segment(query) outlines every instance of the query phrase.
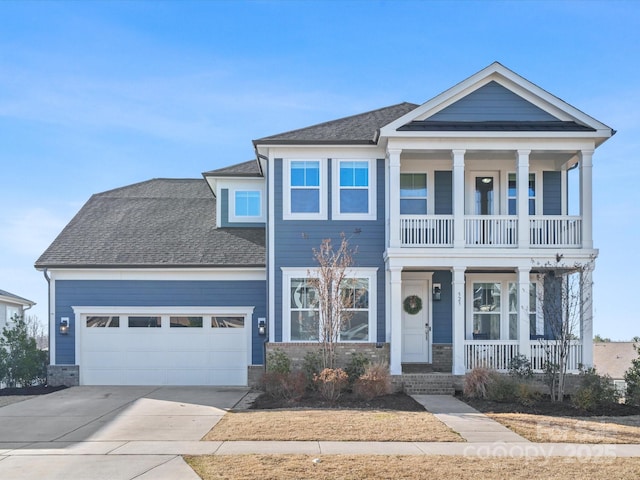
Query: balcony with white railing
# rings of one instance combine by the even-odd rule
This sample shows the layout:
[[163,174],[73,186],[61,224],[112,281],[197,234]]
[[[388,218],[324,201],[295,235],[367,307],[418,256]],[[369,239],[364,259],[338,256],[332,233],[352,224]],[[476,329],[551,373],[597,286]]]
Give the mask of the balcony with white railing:
[[[521,239],[518,232],[519,218],[513,215],[466,215],[461,220],[464,224],[463,233],[465,242],[460,242],[467,248],[517,248],[527,240],[526,248],[582,248],[582,218],[578,216],[527,216],[525,221],[529,224],[529,238]],[[403,247],[454,247],[455,220],[452,215],[400,215],[400,242]]]
[[402,246],[429,247],[449,247],[453,246],[453,216],[441,215],[401,215],[400,220],[400,226],[401,230],[400,235]]
[[530,245],[536,247],[558,247],[574,248],[582,246],[582,221],[581,217],[575,216],[535,216],[529,217],[530,233]]
[[[502,371],[508,370],[511,359],[525,352],[520,352],[518,341],[514,340],[466,340],[464,346],[464,358],[466,370],[470,370],[474,368],[479,367]],[[531,363],[533,371],[539,373],[544,371],[545,364],[549,361],[557,363],[560,346],[558,342],[551,340],[532,340],[528,357]],[[569,341],[565,358],[568,373],[577,373],[582,362],[582,345],[579,340]]]

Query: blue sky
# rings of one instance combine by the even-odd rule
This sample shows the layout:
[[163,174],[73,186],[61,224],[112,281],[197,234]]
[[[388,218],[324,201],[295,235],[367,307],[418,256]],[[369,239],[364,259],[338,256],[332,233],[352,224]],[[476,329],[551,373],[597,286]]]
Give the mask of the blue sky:
[[616,339],[629,339],[640,332],[634,307],[635,272],[640,270],[640,226],[640,161],[640,3],[633,1],[468,1],[434,2],[401,1],[103,2],[20,2],[0,1],[0,179],[0,287],[39,303],[31,311],[43,321],[47,315],[46,281],[32,264],[91,194],[155,177],[198,178],[202,172],[253,158],[252,139],[405,101],[422,103],[496,60],[536,84],[619,131],[595,153],[594,160],[594,238],[600,254],[595,275],[595,332]]

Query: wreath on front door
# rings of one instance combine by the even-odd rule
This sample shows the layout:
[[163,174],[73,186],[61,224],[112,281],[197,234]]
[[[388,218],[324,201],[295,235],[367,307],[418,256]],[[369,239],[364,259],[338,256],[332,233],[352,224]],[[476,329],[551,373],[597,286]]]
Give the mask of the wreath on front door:
[[421,298],[416,295],[411,295],[406,297],[403,303],[404,311],[410,315],[414,315],[418,313],[422,310],[422,302]]

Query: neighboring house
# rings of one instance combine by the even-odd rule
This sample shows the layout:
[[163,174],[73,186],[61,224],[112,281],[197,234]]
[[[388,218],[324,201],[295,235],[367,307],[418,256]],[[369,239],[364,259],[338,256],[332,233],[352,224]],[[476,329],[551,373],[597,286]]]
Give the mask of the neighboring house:
[[634,342],[594,342],[593,359],[593,365],[598,373],[602,375],[609,375],[619,392],[626,392],[626,383],[624,379],[625,372],[632,366],[632,361],[638,357],[638,354],[634,348]]
[[[94,195],[35,264],[50,277],[52,327],[56,333],[51,342],[52,375],[68,370],[84,384],[196,384],[244,385],[264,361],[265,340],[301,356],[306,349],[318,347],[318,310],[307,278],[315,266],[312,251],[326,237],[338,242],[343,231],[357,252],[350,274],[357,303],[339,340],[344,346],[374,355],[387,354],[392,375],[402,375],[403,366],[424,365],[435,371],[462,374],[480,362],[503,369],[511,357],[521,353],[541,365],[540,337],[550,339],[548,325],[535,300],[547,287],[538,283],[538,266],[552,264],[559,268],[592,261],[597,255],[592,242],[592,158],[595,149],[615,131],[502,66],[496,62],[422,105],[405,103],[253,141],[257,159],[203,174],[204,180],[157,179]],[[580,327],[581,340],[572,342],[570,371],[593,363],[591,307],[586,301]],[[571,211],[569,188],[572,175],[579,174],[579,213]],[[591,281],[584,279],[590,299]]]
[[29,300],[11,293],[4,290],[0,290],[0,330],[15,316],[24,317],[25,311],[26,311],[35,305],[35,303]]

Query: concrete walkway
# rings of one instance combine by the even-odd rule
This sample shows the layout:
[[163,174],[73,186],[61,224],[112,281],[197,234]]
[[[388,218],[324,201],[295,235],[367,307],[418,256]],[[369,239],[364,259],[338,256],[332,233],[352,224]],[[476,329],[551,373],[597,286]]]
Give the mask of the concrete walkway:
[[414,399],[425,407],[427,411],[431,413],[468,442],[530,443],[529,441],[461,401],[449,395],[412,395]]

